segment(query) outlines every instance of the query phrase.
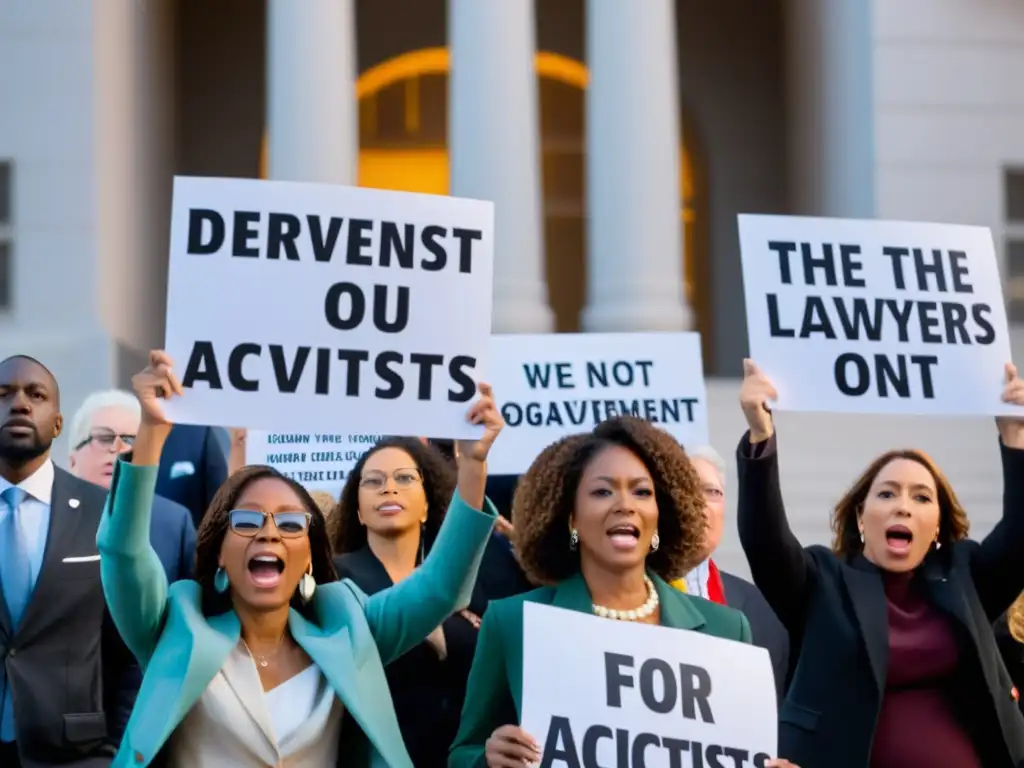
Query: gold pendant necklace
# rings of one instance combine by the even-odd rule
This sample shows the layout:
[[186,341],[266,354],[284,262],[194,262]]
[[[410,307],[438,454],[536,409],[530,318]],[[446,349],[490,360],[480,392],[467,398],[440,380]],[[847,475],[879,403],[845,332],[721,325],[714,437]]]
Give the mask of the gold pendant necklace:
[[254,663],[261,668],[267,668],[270,662],[279,654],[283,640],[283,636],[279,640],[276,648],[270,655],[258,655],[253,653],[246,642],[242,640],[243,644]]

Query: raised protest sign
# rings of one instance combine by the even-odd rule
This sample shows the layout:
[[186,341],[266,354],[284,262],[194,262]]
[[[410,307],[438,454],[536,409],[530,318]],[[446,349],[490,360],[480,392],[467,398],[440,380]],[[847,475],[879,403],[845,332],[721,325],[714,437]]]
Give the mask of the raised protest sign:
[[175,178],[172,214],[166,344],[186,393],[169,404],[169,415],[176,421],[289,432],[322,430],[324,422],[343,423],[352,432],[472,437],[483,430],[466,424],[465,415],[486,369],[490,330],[493,257],[493,205],[489,202],[329,185],[235,179]]
[[990,230],[976,226],[750,215],[739,215],[739,225],[750,356],[776,384],[779,410],[938,415],[995,415],[1021,411],[1001,402],[1004,366],[1012,356],[999,273]]
[[592,333],[588,334],[493,335],[491,343],[489,372],[506,426],[488,457],[488,470],[493,474],[519,474],[525,471],[545,446],[566,435],[588,431],[601,421],[619,415],[633,415],[656,423],[689,448],[708,443],[707,405],[699,333]]
[[762,768],[777,752],[777,711],[773,672],[766,649],[695,632],[632,622],[620,622],[526,601],[524,609],[522,728],[542,746],[541,768],[587,768],[591,766],[644,766],[648,768]]
[[302,484],[309,490],[324,490],[338,497],[349,474],[361,457],[381,439],[382,435],[319,433],[285,433],[249,430],[246,439],[246,465],[260,464],[272,466],[286,476]]

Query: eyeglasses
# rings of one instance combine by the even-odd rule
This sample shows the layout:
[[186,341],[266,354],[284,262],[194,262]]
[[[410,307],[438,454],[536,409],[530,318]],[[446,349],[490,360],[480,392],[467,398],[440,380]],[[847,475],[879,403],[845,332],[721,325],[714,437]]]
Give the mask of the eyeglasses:
[[91,443],[103,448],[112,448],[119,438],[125,446],[132,447],[137,436],[133,434],[120,434],[108,429],[97,429],[92,431],[86,439],[82,441],[76,446],[76,451]]
[[359,483],[360,487],[370,490],[378,490],[383,488],[387,483],[389,477],[393,478],[398,488],[408,488],[423,481],[417,469],[399,469],[390,474],[377,470],[363,473]]
[[267,517],[272,518],[277,529],[281,536],[285,538],[296,538],[307,534],[313,516],[309,512],[291,511],[278,512],[273,514],[252,510],[239,510],[229,512],[229,526],[233,532],[245,537],[255,537],[266,524]]

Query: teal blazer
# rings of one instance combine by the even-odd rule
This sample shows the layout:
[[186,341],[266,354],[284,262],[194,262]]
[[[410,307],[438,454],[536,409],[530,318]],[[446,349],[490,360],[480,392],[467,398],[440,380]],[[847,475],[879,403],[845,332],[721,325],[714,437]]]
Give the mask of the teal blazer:
[[[349,580],[318,585],[312,601],[316,621],[309,621],[293,609],[289,616],[289,631],[325,676],[359,730],[347,729],[341,745],[344,765],[412,768],[395,715],[383,667],[419,643],[451,614],[467,605],[496,516],[489,501],[485,512],[474,510],[455,495],[429,557],[408,579],[369,598]],[[112,620],[145,672],[141,688],[112,768],[144,768],[150,764],[224,664],[240,637],[240,623],[234,611],[208,617],[202,614],[199,583],[186,579],[169,586],[164,569],[149,542],[150,517],[158,469],[117,462],[97,536],[102,585]]]
[[[577,574],[555,586],[543,587],[530,592],[490,603],[482,621],[468,683],[459,731],[451,749],[448,764],[449,768],[485,768],[485,742],[499,726],[520,723],[522,700],[523,654],[523,603],[533,602],[586,613],[592,613],[592,597],[581,574]],[[682,593],[654,574],[650,573],[660,600],[660,622],[662,626],[704,633],[751,644],[751,631],[745,615],[734,609]]]

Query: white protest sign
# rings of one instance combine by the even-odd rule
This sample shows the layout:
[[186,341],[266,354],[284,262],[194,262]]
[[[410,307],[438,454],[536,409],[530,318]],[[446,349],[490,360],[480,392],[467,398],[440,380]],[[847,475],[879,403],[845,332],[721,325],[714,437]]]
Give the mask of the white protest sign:
[[325,422],[342,423],[353,433],[427,434],[442,437],[474,437],[483,429],[466,424],[465,416],[476,395],[476,381],[485,378],[490,331],[493,259],[493,203],[446,197],[317,184],[176,177],[172,213],[166,344],[186,393],[168,404],[169,415],[174,421],[281,431],[319,431]]
[[305,486],[309,490],[324,490],[338,497],[348,475],[362,456],[382,439],[382,435],[319,433],[286,433],[248,430],[246,440],[246,465],[268,465]]
[[857,413],[943,415],[997,415],[1022,411],[1001,402],[1004,368],[1011,355],[1004,302],[991,233],[986,228],[941,224],[749,215],[738,216],[750,355],[777,387],[779,410]]
[[706,390],[703,376],[700,337],[698,333],[588,333],[582,334],[494,335],[491,340],[489,375],[506,426],[488,457],[488,470],[493,474],[522,474],[547,445],[567,435],[589,431],[601,421],[620,415],[633,415],[657,424],[689,448],[708,443]]
[[703,768],[723,765],[760,768],[777,753],[777,711],[774,678],[767,650],[693,631],[606,619],[526,601],[524,609],[522,728],[542,746],[541,768],[564,765],[643,766],[650,768]]

